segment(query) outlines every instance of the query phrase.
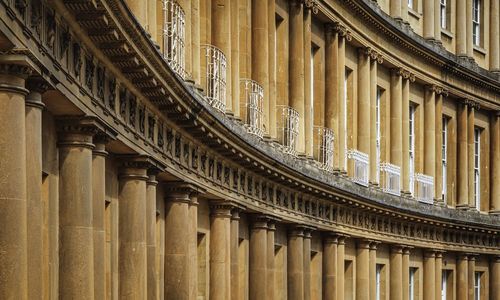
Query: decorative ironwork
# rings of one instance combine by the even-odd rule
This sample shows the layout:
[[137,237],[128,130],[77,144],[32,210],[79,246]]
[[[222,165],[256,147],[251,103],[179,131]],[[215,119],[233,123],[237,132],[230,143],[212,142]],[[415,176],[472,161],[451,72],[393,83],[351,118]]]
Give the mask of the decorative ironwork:
[[263,103],[264,91],[261,85],[259,85],[256,81],[249,79],[241,79],[240,82],[241,87],[240,92],[241,102],[245,103],[245,108],[243,118],[245,122],[245,126],[248,132],[257,136],[262,137],[264,132],[263,127]]
[[351,149],[347,151],[348,162],[353,171],[352,180],[357,183],[364,186],[368,186],[368,178],[369,162],[369,158],[368,154],[367,154],[355,149]]
[[380,169],[381,177],[380,175],[382,189],[384,192],[398,196],[400,196],[400,167],[389,163],[380,163]]
[[299,132],[299,113],[294,109],[288,106],[278,105],[277,108],[277,113],[279,114],[278,121],[278,126],[277,126],[279,142],[281,143],[281,150],[287,154],[296,155],[296,151],[297,139]]
[[334,134],[332,130],[328,128],[316,126],[314,129],[314,153],[313,153],[315,160],[319,162],[319,168],[329,171],[333,170],[334,141]]
[[227,66],[226,57],[220,49],[211,45],[202,45],[202,49],[203,53],[201,58],[205,60],[204,64],[206,69],[206,75],[204,79],[204,86],[206,93],[206,97],[209,104],[216,109],[222,112],[225,112],[226,104],[226,86]]
[[186,78],[185,63],[185,13],[177,1],[169,0],[163,0],[163,11],[164,23],[163,32],[164,52],[164,56],[168,64],[180,77],[184,79]]
[[433,204],[434,190],[434,178],[431,176],[419,173],[414,174],[415,194],[415,198],[417,201],[429,204]]

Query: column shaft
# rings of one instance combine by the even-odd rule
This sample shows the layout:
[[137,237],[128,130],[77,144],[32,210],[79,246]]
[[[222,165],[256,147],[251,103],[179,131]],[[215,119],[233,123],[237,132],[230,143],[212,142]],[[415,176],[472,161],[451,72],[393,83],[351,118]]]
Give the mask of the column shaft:
[[443,203],[442,194],[443,184],[447,184],[442,180],[443,171],[442,173],[442,156],[443,134],[442,135],[443,127],[443,116],[442,112],[443,98],[443,94],[441,93],[436,95],[435,118],[435,152],[435,166],[434,189],[434,193],[436,202],[441,204]]
[[270,222],[268,223],[267,240],[267,250],[266,254],[267,260],[267,267],[266,284],[267,290],[266,299],[272,300],[275,299],[275,224]]
[[[223,203],[216,203],[211,205],[212,214],[211,212],[210,237],[210,286],[209,291],[210,295],[210,299],[230,300],[230,286],[231,282],[230,275],[230,228],[231,206]],[[265,295],[265,289],[263,289],[263,295]],[[251,297],[250,297],[250,299],[256,299]]]
[[440,252],[436,252],[435,259],[435,298],[436,300],[440,300],[441,299],[441,295],[442,275],[442,266],[443,262],[442,253]]
[[[410,79],[404,79],[402,83],[403,84],[402,91],[402,133],[404,137],[409,136],[409,118],[410,96]],[[409,138],[402,138],[402,164],[401,168],[402,188],[403,191],[409,193],[410,189],[410,180],[409,159],[410,161],[409,150],[410,145],[409,142]]]
[[314,100],[312,96],[314,87],[312,83],[313,74],[312,67],[313,62],[311,58],[312,54],[311,29],[311,25],[312,13],[311,9],[306,8],[304,11],[304,78],[304,107],[305,147],[305,152],[306,156],[311,157],[313,156],[313,133],[314,115],[313,111],[314,107],[313,102]]
[[263,87],[264,93],[264,120],[265,134],[269,134],[270,122],[270,109],[275,109],[274,107],[270,108],[269,87],[269,53],[271,49],[269,47],[269,23],[270,17],[268,17],[268,1],[264,0],[251,0],[251,20],[252,32],[251,45],[252,51],[251,60],[251,71],[252,79],[258,82]]
[[436,149],[435,140],[435,124],[436,120],[435,113],[435,93],[431,86],[425,89],[424,110],[424,173],[435,178],[435,147]]
[[475,282],[475,257],[473,256],[469,256],[468,265],[468,299],[470,300],[475,299],[474,294],[475,296],[474,290],[476,289],[474,288]]
[[124,299],[143,299],[147,297],[147,275],[146,226],[146,197],[147,193],[146,184],[147,177],[145,165],[137,161],[131,161],[129,165],[125,165],[121,171],[119,185],[119,294],[119,298]]
[[189,300],[197,299],[198,295],[198,202],[196,194],[191,194],[191,200],[189,204],[188,212],[189,216],[189,227],[190,225],[189,234],[189,257],[190,263],[189,274]]
[[409,248],[405,248],[403,249],[402,258],[402,281],[401,279],[402,284],[402,288],[403,300],[408,300],[409,298],[409,266],[410,250]]
[[156,252],[157,254],[156,243],[157,239],[156,232],[156,214],[157,210],[156,203],[156,187],[157,183],[155,175],[150,174],[147,182],[146,193],[146,239],[147,261],[147,299],[158,299],[158,293],[157,287],[158,283],[158,272],[156,262]]
[[500,113],[498,112],[491,117],[491,182],[490,209],[490,213],[500,214],[500,185],[497,183],[500,182]]
[[457,26],[456,29],[457,33],[456,34],[456,54],[460,56],[467,56],[467,24],[468,22],[466,18],[466,5],[469,0],[457,0],[456,3],[457,7],[456,12],[456,20],[463,20],[455,22]]
[[[472,18],[472,0],[466,0],[466,17],[463,21],[466,25],[466,53],[469,58],[473,58],[473,39]],[[459,20],[457,23],[461,23]]]
[[[391,126],[390,132],[391,148],[390,153],[391,163],[398,166],[402,167],[402,126],[401,128],[402,120],[402,79],[396,70],[393,70],[391,76],[391,99],[390,112],[391,118],[390,122]],[[404,108],[408,110],[408,107]]]
[[370,295],[369,299],[374,300],[376,300],[377,292],[376,294],[377,289],[376,276],[376,265],[377,267],[376,258],[377,256],[376,251],[377,247],[376,243],[372,243],[370,246],[369,255],[369,286],[370,292],[369,290]]
[[429,39],[434,40],[435,29],[434,28],[435,25],[434,20],[435,16],[434,15],[434,2],[436,1],[430,0],[424,0],[423,5],[423,36],[425,39]]
[[238,299],[240,290],[239,285],[239,218],[239,214],[236,209],[232,211],[231,222],[231,234],[230,238],[231,248],[230,252],[231,258],[231,275],[230,273],[231,281],[231,299]]
[[268,5],[267,11],[268,21],[268,48],[269,50],[268,55],[269,89],[268,87],[269,93],[269,112],[266,119],[269,119],[269,133],[271,138],[276,139],[277,137],[276,114],[276,97],[277,93],[276,88],[277,84],[276,83],[276,14],[275,1],[267,1]]
[[358,52],[358,119],[357,117],[358,125],[357,148],[362,152],[366,153],[372,162],[374,161],[370,154],[370,123],[371,125],[370,116],[370,93],[371,89],[370,82],[370,58],[365,49],[359,49]]
[[191,0],[191,31],[192,63],[192,78],[196,84],[201,84],[200,58],[201,53],[200,46],[200,5],[199,0]]
[[339,94],[338,87],[339,82],[338,51],[338,35],[334,30],[333,25],[328,25],[325,30],[326,39],[325,46],[325,123],[325,127],[333,130],[334,134],[335,149],[334,154],[334,168],[339,169],[339,154],[340,148],[339,146],[340,134],[338,126],[339,118],[338,112]]
[[323,248],[323,300],[332,300],[336,299],[337,291],[337,274],[336,276],[337,268],[337,237],[332,235],[324,237]]
[[[157,35],[157,7],[158,0],[147,0],[147,29],[152,39],[156,39]],[[156,43],[161,43],[157,39]],[[161,26],[159,30],[162,30]],[[161,6],[159,9],[162,10]]]
[[400,246],[395,246],[391,249],[390,260],[390,300],[399,300],[403,298],[402,283],[402,250]]
[[232,100],[232,66],[231,43],[231,7],[230,0],[211,0],[211,14],[212,28],[211,34],[212,44],[222,50],[226,57],[226,107],[226,111],[230,113],[233,111]]
[[433,1],[434,7],[433,12],[434,10],[434,17],[433,15],[434,21],[434,40],[439,43],[441,43],[441,26],[440,7],[440,2],[438,1]]
[[230,1],[230,6],[231,39],[231,79],[232,87],[231,85],[232,95],[232,111],[235,118],[238,119],[240,118],[240,96],[239,57],[239,33],[240,35],[239,26],[239,12],[238,1]]
[[499,37],[500,33],[500,1],[496,0],[490,0],[491,9],[490,10],[490,41],[489,39],[490,45],[490,70],[496,72],[500,71],[500,41]]
[[257,217],[253,222],[250,234],[249,271],[249,289],[250,295],[249,299],[254,300],[265,299],[267,291],[266,285],[267,265],[267,259],[266,255],[267,251],[267,220],[262,217]]
[[402,5],[407,5],[406,3],[402,4],[402,0],[390,0],[390,14],[393,18],[397,19],[401,19],[402,18],[401,13],[402,9]]
[[369,282],[370,274],[370,249],[369,251],[370,241],[358,241],[357,245],[356,266],[356,300],[370,300],[370,286]]
[[304,300],[310,300],[311,298],[311,235],[310,231],[305,231],[304,233],[303,246],[303,251],[304,273],[303,271],[304,277]]
[[344,274],[345,272],[345,237],[341,236],[338,240],[337,255],[337,284],[336,288],[337,294],[337,299],[344,299],[345,292],[344,288],[345,278]]
[[467,155],[468,169],[467,167],[468,180],[469,190],[468,188],[469,209],[475,209],[475,191],[473,187],[474,179],[474,130],[475,111],[472,105],[469,106],[467,117]]
[[[193,63],[191,57],[193,48],[189,46],[192,44],[191,39],[192,31],[191,26],[193,25],[191,18],[192,17],[191,12],[191,0],[178,0],[179,4],[183,10],[185,15],[185,29],[184,27],[185,32],[184,41],[186,46],[184,48],[185,54],[184,52],[185,58],[185,70],[187,74],[188,78],[192,76],[193,68]],[[148,2],[155,2],[155,0],[148,0]]]
[[337,62],[338,74],[336,87],[338,88],[338,137],[337,135],[338,141],[339,169],[341,173],[346,173],[347,169],[347,161],[346,157],[347,145],[347,102],[345,81],[346,79],[345,75],[346,71],[345,66],[345,46],[346,40],[345,36],[341,36],[339,33],[338,38],[338,57]]
[[436,276],[435,271],[436,271],[435,262],[435,255],[434,251],[424,251],[424,260],[423,265],[424,271],[423,278],[424,282],[423,283],[423,287],[424,299],[429,300],[433,300],[435,295]]
[[25,82],[21,75],[15,76],[15,72],[20,71],[25,68],[18,66],[0,65],[0,129],[0,163],[2,167],[2,176],[0,176],[0,234],[1,238],[0,245],[2,253],[0,257],[0,298],[5,299],[27,299],[28,278],[27,253],[27,196],[26,191],[27,185],[26,162],[25,119],[21,116],[25,116],[25,96],[28,92],[24,88]]
[[467,151],[468,147],[467,136],[467,125],[468,121],[467,116],[468,106],[463,102],[458,104],[457,124],[458,144],[457,149],[458,153],[457,158],[458,170],[457,174],[458,180],[458,196],[456,208],[460,209],[468,209],[468,158]]
[[370,162],[370,182],[374,184],[378,184],[377,164],[377,133],[375,123],[377,117],[376,112],[377,90],[377,61],[374,59],[372,59],[370,65],[370,119],[373,123],[370,127],[370,156],[371,154]]
[[303,256],[303,238],[304,236],[303,229],[299,228],[293,228],[289,233],[288,237],[287,256],[287,275],[288,295],[288,299],[295,300],[302,300],[304,296],[304,265]]
[[500,256],[496,256],[491,258],[490,265],[490,272],[491,276],[490,285],[491,288],[490,293],[490,298],[493,299],[500,299]]
[[127,0],[126,2],[130,9],[130,10],[133,14],[142,27],[146,27],[148,23],[147,18],[147,1],[141,0]]
[[467,256],[462,254],[458,257],[457,262],[457,300],[467,300],[468,298],[468,263]]

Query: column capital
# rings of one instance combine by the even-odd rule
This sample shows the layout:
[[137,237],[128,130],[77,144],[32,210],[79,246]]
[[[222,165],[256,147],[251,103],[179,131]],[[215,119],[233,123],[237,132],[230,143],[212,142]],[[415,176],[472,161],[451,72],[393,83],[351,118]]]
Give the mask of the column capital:
[[480,104],[476,101],[472,99],[468,98],[463,98],[462,101],[462,103],[472,109],[476,109],[476,110],[480,109]]
[[426,85],[426,88],[431,90],[431,91],[435,92],[436,95],[439,95],[448,96],[449,92],[448,90],[438,85],[432,84],[428,84],[430,85]]
[[92,149],[94,148],[93,140],[93,136],[99,132],[102,127],[102,124],[96,117],[88,116],[82,117],[75,117],[61,118],[57,120],[57,129],[59,137],[58,146],[61,147],[82,147]]
[[317,1],[315,0],[303,0],[304,2],[305,8],[311,10],[313,14],[317,14],[318,12],[318,8],[319,6]]
[[333,33],[337,33],[339,37],[345,38],[347,41],[351,41],[352,39],[351,33],[347,28],[346,26],[342,24],[338,21],[334,21],[325,25],[326,33],[330,34]]
[[374,49],[370,47],[361,47],[363,48],[358,48],[358,51],[362,52],[371,58],[371,59],[380,64],[382,64],[384,60],[382,55],[377,51]]
[[357,247],[359,248],[366,249],[370,249],[370,245],[372,241],[368,239],[360,239],[356,241]]
[[251,224],[251,228],[254,229],[268,229],[268,223],[269,219],[268,216],[267,216],[263,214],[252,214],[250,218]]
[[[193,197],[206,191],[195,184],[183,181],[173,181],[165,184],[165,192],[168,194],[165,196],[165,200],[175,202],[184,202],[189,203],[192,201]],[[195,201],[197,202],[197,198]]]
[[402,67],[398,67],[400,68],[393,68],[392,70],[393,74],[399,75],[400,76],[404,79],[406,79],[410,81],[411,82],[415,82],[416,78],[414,73],[412,73],[408,70]]
[[42,94],[48,90],[52,88],[50,84],[46,82],[43,78],[38,76],[29,77],[26,82],[26,87],[29,92],[25,99],[26,105],[32,107],[42,109],[46,106],[44,104],[42,101]]
[[436,251],[433,249],[424,249],[423,254],[424,252],[424,257],[431,258],[435,258],[436,254]]
[[0,63],[0,74],[3,75],[10,75],[24,79],[25,79],[32,74],[33,70],[31,67],[23,64],[11,62],[5,62]]
[[146,183],[149,186],[157,186],[158,182],[156,179],[156,173],[152,173],[152,174],[148,172],[149,173],[148,175],[148,179]]
[[211,213],[211,217],[226,218],[231,218],[231,211],[235,206],[235,205],[228,201],[224,201],[220,200],[222,201],[211,201],[209,205],[210,207]]
[[372,241],[370,245],[370,250],[377,250],[378,245],[382,243],[379,241]]
[[497,263],[500,264],[500,255],[494,255],[492,256],[491,257],[490,262],[497,264]]

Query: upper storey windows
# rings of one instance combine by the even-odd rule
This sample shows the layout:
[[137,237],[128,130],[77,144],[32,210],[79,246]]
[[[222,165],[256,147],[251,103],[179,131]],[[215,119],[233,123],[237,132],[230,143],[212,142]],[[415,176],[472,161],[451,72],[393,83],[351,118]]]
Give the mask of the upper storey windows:
[[473,42],[475,46],[481,46],[481,21],[482,21],[480,16],[481,14],[481,1],[479,0],[473,0],[473,17],[472,22],[473,28],[472,26],[473,32]]
[[449,14],[449,10],[450,8],[448,4],[448,0],[440,0],[440,25],[442,29],[450,30],[449,22],[450,21]]

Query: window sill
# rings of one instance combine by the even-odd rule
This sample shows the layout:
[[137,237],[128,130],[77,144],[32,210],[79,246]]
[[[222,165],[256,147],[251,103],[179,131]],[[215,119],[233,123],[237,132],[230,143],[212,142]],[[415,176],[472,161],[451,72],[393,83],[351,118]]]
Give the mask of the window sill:
[[418,18],[419,20],[421,16],[416,10],[415,12],[412,8],[408,7],[408,14],[412,16],[418,20]]
[[443,35],[449,38],[449,39],[453,39],[454,38],[454,34],[446,29],[442,28],[441,29],[441,35]]
[[479,46],[475,45],[473,46],[473,50],[483,55],[486,55],[487,53],[486,49],[483,48]]

